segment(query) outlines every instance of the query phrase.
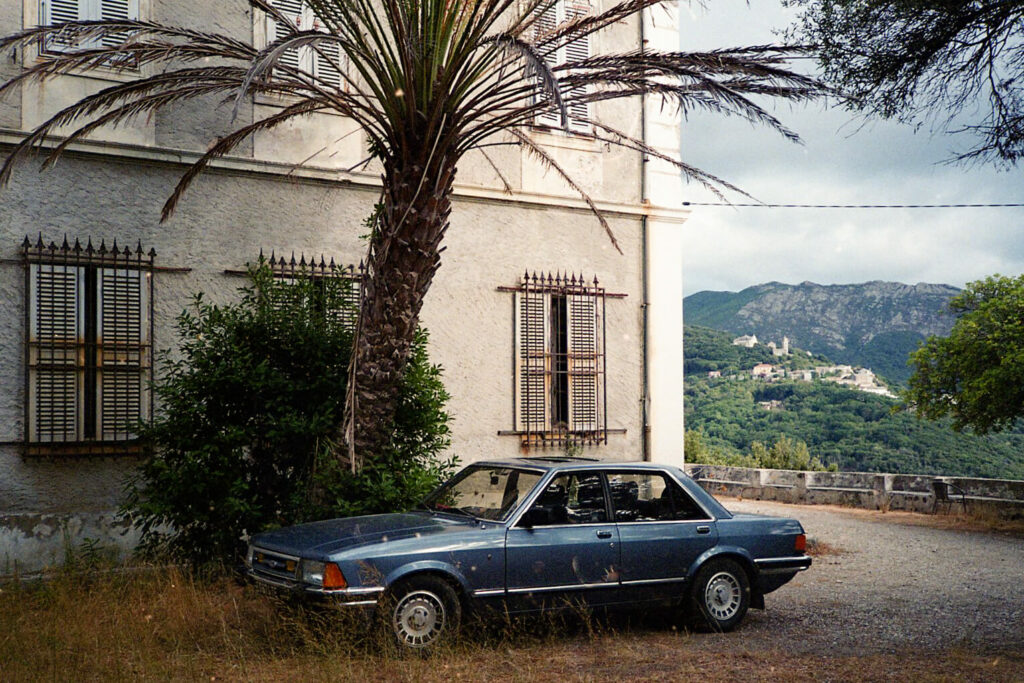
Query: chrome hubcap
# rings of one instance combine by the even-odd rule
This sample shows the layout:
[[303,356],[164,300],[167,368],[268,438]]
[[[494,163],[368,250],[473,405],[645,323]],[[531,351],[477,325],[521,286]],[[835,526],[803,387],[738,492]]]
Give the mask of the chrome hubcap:
[[705,591],[704,602],[709,614],[720,621],[725,621],[733,617],[738,612],[741,602],[741,588],[739,582],[732,574],[725,572],[716,573],[708,582]]
[[400,641],[409,647],[425,647],[437,639],[444,629],[446,616],[443,603],[437,595],[427,591],[417,591],[404,596],[396,607],[393,616],[393,626]]

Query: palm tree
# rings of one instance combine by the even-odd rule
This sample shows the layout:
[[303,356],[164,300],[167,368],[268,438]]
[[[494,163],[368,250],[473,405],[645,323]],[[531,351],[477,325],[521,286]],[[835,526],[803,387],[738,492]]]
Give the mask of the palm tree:
[[[281,96],[287,104],[267,117],[237,126],[231,134],[213,141],[207,152],[186,171],[162,211],[166,220],[192,181],[213,159],[229,153],[249,136],[313,112],[332,110],[354,120],[368,136],[370,152],[383,166],[381,200],[372,225],[346,414],[345,439],[352,465],[387,448],[396,390],[414,335],[422,303],[440,263],[457,165],[467,152],[497,145],[520,145],[564,178],[586,201],[616,248],[615,237],[593,201],[530,136],[530,125],[547,113],[567,127],[572,106],[651,94],[686,112],[700,109],[739,116],[798,139],[752,98],[807,99],[820,93],[816,81],[788,70],[787,63],[799,50],[769,46],[701,52],[633,51],[582,56],[563,48],[659,4],[662,0],[621,0],[601,12],[578,15],[558,25],[549,21],[557,0],[305,0],[317,19],[317,27],[297,28],[268,0],[247,0],[283,28],[262,50],[225,35],[141,21],[81,21],[29,29],[0,41],[0,50],[16,50],[50,41],[85,47],[49,54],[1,86],[0,94],[18,83],[41,81],[70,71],[130,65],[137,77],[91,95],[53,115],[15,147],[0,170],[0,181],[7,182],[13,165],[59,127],[72,130],[49,151],[44,167],[53,163],[70,143],[99,128],[191,98],[227,95],[239,103],[258,95]],[[638,139],[595,120],[589,121],[595,139],[675,163],[685,176],[715,190],[736,188],[705,172],[669,158]],[[308,49],[340,75],[340,83],[284,57]]]

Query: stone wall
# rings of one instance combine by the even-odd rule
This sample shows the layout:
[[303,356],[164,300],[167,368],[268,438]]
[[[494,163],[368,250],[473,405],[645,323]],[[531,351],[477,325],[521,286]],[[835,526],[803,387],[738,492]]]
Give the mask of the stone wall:
[[698,464],[688,464],[684,467],[689,475],[710,493],[799,504],[830,504],[881,510],[902,510],[928,513],[963,512],[996,514],[1001,517],[1024,517],[1024,481],[940,476],[849,472],[811,472],[745,468]]

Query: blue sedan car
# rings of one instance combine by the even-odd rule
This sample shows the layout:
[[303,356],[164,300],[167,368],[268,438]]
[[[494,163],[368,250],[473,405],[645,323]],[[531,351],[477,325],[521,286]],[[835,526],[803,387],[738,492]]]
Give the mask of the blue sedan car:
[[810,566],[804,530],[797,520],[730,513],[678,468],[647,463],[613,463],[554,457],[534,457],[472,463],[436,490],[415,511],[320,521],[258,534],[251,538],[247,561],[248,572],[254,580],[288,591],[328,598],[346,606],[375,608],[387,621],[399,643],[412,648],[429,647],[457,632],[464,610],[493,606],[512,613],[558,608],[578,601],[593,606],[669,604],[690,606],[711,629],[729,631],[741,621],[749,607],[764,608],[764,597]]

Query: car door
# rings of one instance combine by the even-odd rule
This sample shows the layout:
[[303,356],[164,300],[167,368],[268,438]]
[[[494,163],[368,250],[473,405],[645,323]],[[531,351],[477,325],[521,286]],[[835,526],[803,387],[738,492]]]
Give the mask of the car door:
[[592,605],[616,601],[619,553],[617,530],[608,513],[608,504],[602,475],[598,471],[567,472],[552,479],[531,506],[506,533],[506,576],[507,594],[510,608],[529,610],[580,599]]
[[620,576],[623,587],[623,598],[629,600],[653,600],[678,597],[689,568],[698,557],[717,543],[718,535],[714,520],[673,478],[663,471],[647,470],[616,470],[607,472],[607,481],[620,544]]

